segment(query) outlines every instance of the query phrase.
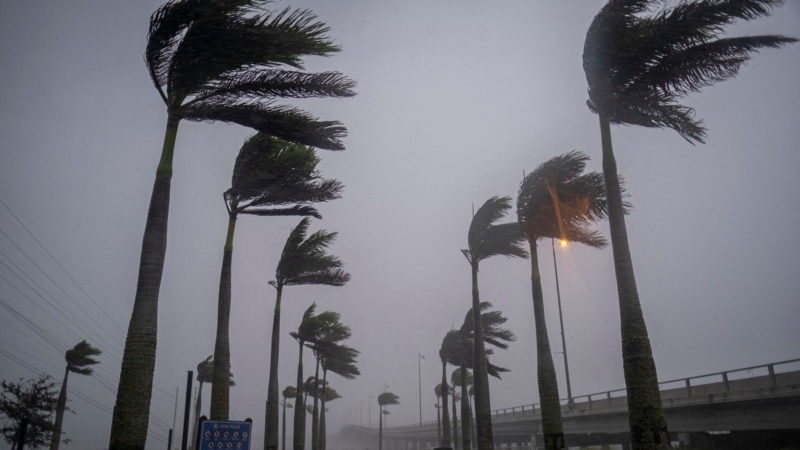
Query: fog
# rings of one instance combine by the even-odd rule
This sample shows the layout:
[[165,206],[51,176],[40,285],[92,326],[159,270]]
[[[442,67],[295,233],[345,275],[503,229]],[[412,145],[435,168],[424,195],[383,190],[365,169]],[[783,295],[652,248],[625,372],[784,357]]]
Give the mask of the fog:
[[[471,302],[470,268],[462,254],[473,209],[495,194],[515,197],[523,175],[551,157],[576,149],[591,155],[589,170],[601,170],[598,118],[589,111],[581,55],[586,29],[604,1],[558,2],[304,1],[274,3],[312,9],[332,28],[329,34],[343,50],[332,57],[307,59],[309,71],[337,70],[359,82],[355,98],[297,101],[304,109],[325,120],[339,120],[348,127],[345,152],[321,152],[320,174],[346,184],[342,199],[317,206],[324,217],[310,226],[340,233],[330,251],[343,260],[353,280],[344,287],[287,287],[283,297],[280,386],[294,385],[298,346],[289,336],[309,304],[339,312],[354,333],[348,344],[359,350],[360,377],[351,381],[328,375],[342,398],[327,404],[330,435],[347,423],[377,426],[377,395],[386,388],[401,398],[388,417],[388,427],[419,422],[419,389],[422,393],[422,420],[436,419],[434,386],[442,380],[438,350],[445,333],[462,322]],[[149,18],[161,1],[115,2],[84,0],[78,2],[0,1],[0,299],[53,338],[50,345],[5,308],[0,315],[0,379],[32,378],[40,371],[61,379],[65,351],[84,338],[104,351],[94,376],[71,376],[70,409],[63,426],[72,443],[61,448],[100,449],[107,446],[123,345],[133,302],[144,221],[164,130],[166,111],[142,61]],[[758,53],[737,77],[685,99],[708,129],[707,145],[692,146],[670,130],[612,127],[618,163],[634,208],[626,220],[640,295],[660,380],[665,380],[799,358],[800,276],[800,206],[800,126],[800,45]],[[147,449],[164,448],[173,419],[181,429],[186,373],[213,352],[218,284],[227,219],[222,193],[228,188],[236,153],[252,131],[232,124],[181,123],[174,162],[168,246],[160,298],[158,351]],[[254,419],[254,449],[262,445],[274,290],[270,285],[285,238],[300,218],[239,218],[233,264],[231,419]],[[572,246],[556,251],[572,389],[574,396],[624,387],[612,252]],[[504,313],[518,340],[491,360],[511,371],[491,381],[492,409],[538,402],[529,261],[496,257],[480,264],[480,295]],[[562,397],[566,395],[550,241],[540,241],[540,259],[550,340]],[[778,33],[800,37],[800,3],[788,2],[769,18],[730,28],[734,34]],[[210,387],[204,388],[204,411],[210,402]]]

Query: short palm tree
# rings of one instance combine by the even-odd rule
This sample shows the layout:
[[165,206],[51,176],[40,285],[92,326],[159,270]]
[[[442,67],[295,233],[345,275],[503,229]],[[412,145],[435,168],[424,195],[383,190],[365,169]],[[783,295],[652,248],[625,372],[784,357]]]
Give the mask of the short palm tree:
[[[342,268],[343,264],[338,258],[327,253],[327,249],[335,240],[337,233],[320,230],[307,236],[309,219],[305,216],[291,232],[282,251],[276,270],[276,278],[268,283],[276,288],[276,293],[271,340],[270,363],[266,411],[265,434],[265,449],[277,448],[278,404],[279,400],[278,375],[280,336],[281,302],[284,286],[317,285],[342,286],[349,281],[350,275]],[[301,377],[297,385],[303,381]]]
[[442,386],[441,382],[435,386],[434,392],[438,401],[434,405],[437,411],[437,441],[441,447],[442,444],[441,442],[442,436],[441,413],[441,408]]
[[325,397],[320,393],[327,387],[327,383],[326,378],[320,379],[319,374],[321,363],[324,358],[326,353],[335,352],[334,347],[338,347],[342,341],[349,339],[352,333],[350,327],[338,322],[328,324],[316,338],[313,342],[308,342],[306,345],[311,348],[316,360],[313,389],[311,393],[314,399],[312,409],[312,425],[311,429],[312,437],[312,450],[319,450],[320,428],[320,400]]
[[[498,255],[509,257],[527,258],[527,253],[520,244],[524,239],[521,228],[517,222],[499,224],[495,223],[504,217],[511,207],[511,197],[494,197],[486,201],[474,215],[468,231],[468,249],[461,250],[471,265],[472,281],[472,309],[480,310],[480,299],[478,285],[478,271],[480,262],[490,257]],[[474,339],[474,367],[475,405],[477,445],[478,450],[490,450],[494,449],[491,419],[491,411],[488,375],[483,334],[478,314],[473,319]]]
[[[341,344],[329,344],[321,343],[317,348],[317,353],[323,372],[322,385],[327,387],[327,375],[328,371],[339,375],[346,379],[350,380],[361,374],[356,364],[356,359],[360,352],[351,347]],[[325,450],[326,445],[325,422],[326,403],[328,400],[328,394],[321,396],[320,421],[318,435],[318,446],[319,450]]]
[[292,386],[287,386],[282,392],[282,411],[283,409],[282,418],[282,431],[281,444],[282,450],[286,450],[286,409],[294,407],[289,403],[289,399],[293,399],[296,395],[296,388]]
[[216,339],[214,359],[214,381],[212,385],[211,420],[227,420],[229,408],[229,386],[227,382],[230,364],[229,328],[231,303],[231,285],[233,241],[236,222],[240,214],[272,217],[276,216],[297,215],[321,217],[312,204],[338,198],[343,185],[337,181],[321,179],[316,169],[319,159],[312,147],[292,143],[259,132],[246,140],[236,159],[232,177],[231,188],[225,192],[224,197],[229,218],[224,248],[219,290]]
[[581,243],[596,248],[604,247],[607,243],[599,233],[588,228],[590,223],[605,217],[606,207],[602,175],[596,172],[582,174],[589,157],[580,152],[573,151],[551,159],[540,165],[522,181],[517,202],[518,217],[528,241],[531,266],[531,280],[536,337],[536,348],[539,396],[541,404],[542,426],[546,450],[565,449],[563,428],[557,382],[544,314],[544,303],[541,277],[539,269],[537,241],[542,238],[553,238]]
[[[200,420],[202,405],[202,400],[203,384],[214,384],[213,376],[215,363],[213,355],[209,355],[204,361],[198,363],[196,379],[199,384],[197,390],[193,423],[191,441],[191,448],[196,448],[196,441]],[[228,386],[235,386],[233,375],[229,370],[228,375]]]
[[100,363],[92,357],[100,355],[102,351],[94,347],[84,340],[65,352],[65,359],[67,364],[56,407],[56,414],[53,426],[50,446],[50,450],[58,450],[61,440],[63,417],[66,408],[68,375],[71,372],[82,375],[91,375],[94,368],[88,367]]
[[321,450],[325,450],[327,445],[326,434],[326,404],[331,401],[341,398],[340,394],[328,385],[326,385],[320,394],[321,408],[319,414],[320,415],[319,422],[319,429],[318,448]]
[[389,391],[381,393],[378,397],[379,411],[382,413],[379,416],[379,443],[378,450],[382,450],[382,438],[384,407],[391,405],[399,405],[399,397],[395,394]]
[[583,53],[583,65],[589,88],[588,107],[599,116],[603,159],[602,163],[607,196],[609,221],[620,307],[623,363],[627,389],[629,421],[634,449],[667,448],[669,441],[657,383],[657,375],[639,299],[627,237],[622,196],[611,139],[610,124],[627,124],[658,128],[671,128],[691,143],[704,141],[706,132],[700,120],[694,118],[694,109],[677,103],[681,98],[708,85],[734,77],[754,52],[762,48],[776,48],[798,40],[778,35],[722,37],[726,26],[737,20],[751,20],[768,15],[773,7],[780,4],[781,0],[751,0],[725,1],[713,0],[681,1],[667,8],[661,0],[611,0],[597,14],[587,32]]
[[346,134],[345,128],[337,121],[321,121],[296,107],[276,104],[277,98],[334,97],[352,96],[355,83],[337,72],[303,73],[303,56],[326,56],[340,50],[325,34],[330,30],[309,10],[284,10],[275,14],[265,11],[268,0],[208,0],[199,5],[193,0],[169,0],[151,15],[145,59],[152,80],[167,109],[165,136],[157,169],[143,237],[135,299],[127,335],[110,435],[110,450],[142,449],[146,442],[156,348],[158,300],[166,250],[170,187],[173,170],[173,157],[179,122],[184,119],[195,121],[219,121],[239,124],[293,142],[331,150],[343,150],[340,138]]

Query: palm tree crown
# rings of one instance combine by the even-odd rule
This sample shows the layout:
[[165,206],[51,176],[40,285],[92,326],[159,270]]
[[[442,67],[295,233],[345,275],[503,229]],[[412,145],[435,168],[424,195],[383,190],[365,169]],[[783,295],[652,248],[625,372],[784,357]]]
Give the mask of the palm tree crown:
[[283,139],[330,150],[343,149],[340,139],[346,131],[338,122],[318,121],[296,107],[275,104],[275,98],[340,97],[352,96],[355,83],[337,72],[302,73],[302,56],[325,56],[340,51],[325,34],[330,30],[310,11],[285,9],[276,13],[263,9],[270,2],[263,0],[206,1],[201,4],[192,0],[172,0],[160,7],[151,17],[145,58],[152,81],[170,111],[182,119],[198,121],[220,121],[237,123]]
[[262,133],[258,133],[246,140],[237,157],[232,177],[231,187],[224,195],[229,213],[234,215],[239,213],[262,216],[299,215],[321,217],[311,203],[323,202],[339,198],[343,185],[335,179],[321,179],[316,167],[320,160],[313,147],[291,143]]
[[610,0],[596,16],[588,30],[583,53],[583,65],[589,87],[588,107],[614,124],[627,124],[673,129],[690,142],[703,142],[706,132],[701,120],[695,119],[693,109],[677,102],[688,93],[697,92],[708,85],[734,77],[754,52],[761,48],[776,48],[798,40],[791,37],[771,35],[720,38],[725,27],[738,19],[748,21],[767,15],[782,0],[753,0],[731,1],[707,0],[683,1],[651,13],[663,0]]

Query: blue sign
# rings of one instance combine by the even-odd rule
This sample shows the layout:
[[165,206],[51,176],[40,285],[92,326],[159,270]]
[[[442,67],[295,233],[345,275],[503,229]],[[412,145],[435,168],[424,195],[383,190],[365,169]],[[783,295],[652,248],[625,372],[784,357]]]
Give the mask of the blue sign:
[[251,432],[251,422],[241,421],[217,421],[207,420],[202,422],[201,434],[199,445],[197,450],[209,450],[213,449],[218,450],[250,450]]

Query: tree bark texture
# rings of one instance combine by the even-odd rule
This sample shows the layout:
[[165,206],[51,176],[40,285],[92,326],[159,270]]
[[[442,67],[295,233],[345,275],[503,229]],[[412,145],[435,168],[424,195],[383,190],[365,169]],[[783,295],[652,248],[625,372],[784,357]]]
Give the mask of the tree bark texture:
[[623,366],[626,383],[632,450],[653,450],[670,448],[666,422],[661,401],[656,369],[637,289],[627,235],[621,189],[612,145],[609,121],[601,114],[600,121],[603,161],[602,161],[608,207],[609,222],[618,293],[620,312]]
[[158,301],[167,243],[168,219],[173,155],[179,120],[171,114],[168,118],[161,158],[157,169],[143,237],[135,299],[127,334],[111,427],[109,450],[143,450],[146,443],[157,341]]

